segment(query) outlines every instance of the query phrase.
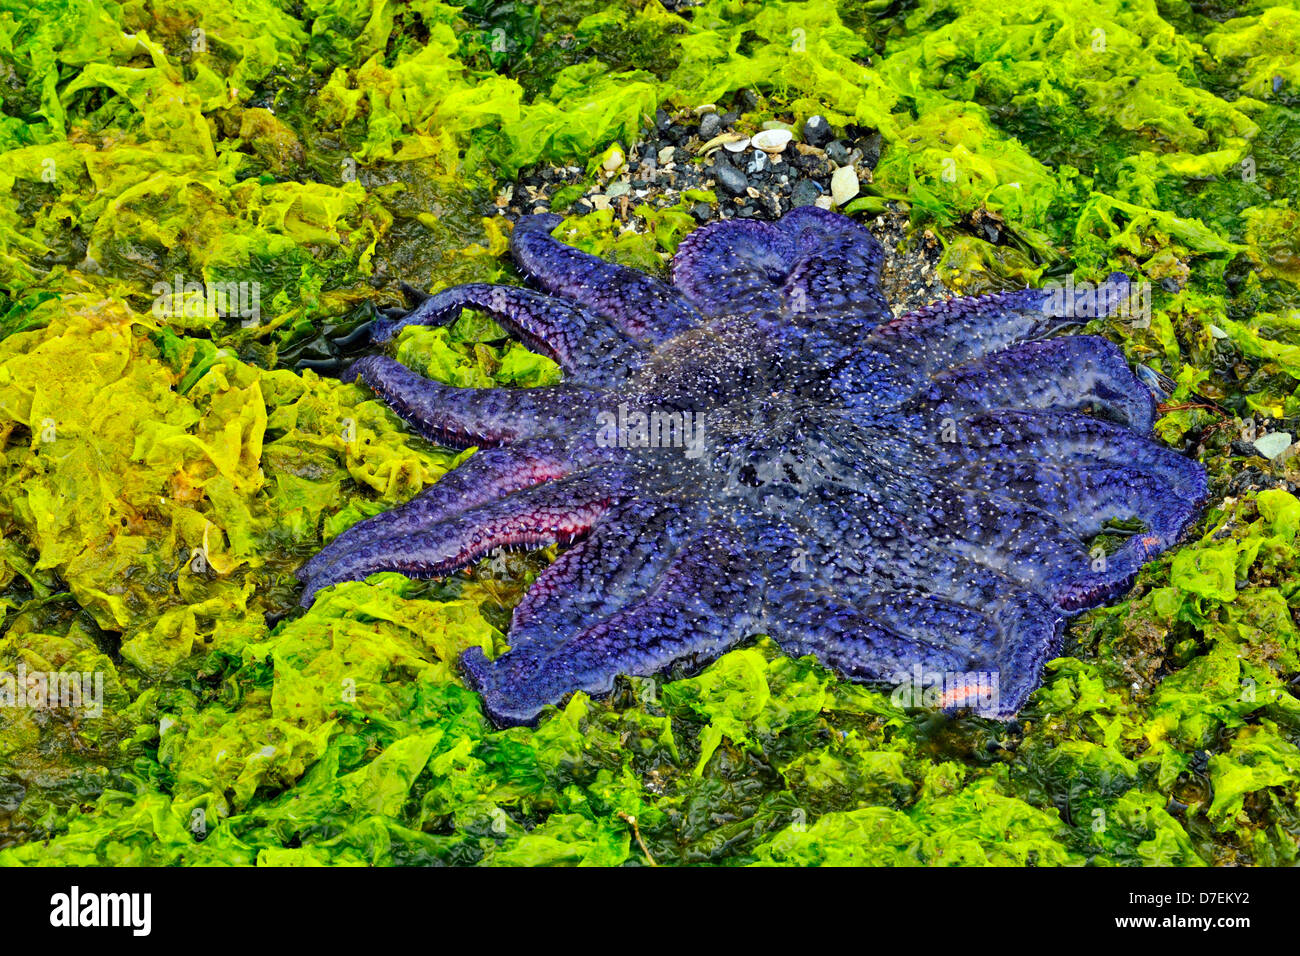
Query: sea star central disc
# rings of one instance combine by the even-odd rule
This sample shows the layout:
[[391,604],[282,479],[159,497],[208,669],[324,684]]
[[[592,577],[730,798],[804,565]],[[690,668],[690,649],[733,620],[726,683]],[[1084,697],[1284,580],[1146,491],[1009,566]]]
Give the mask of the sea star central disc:
[[[517,222],[511,244],[516,263],[540,290],[474,284],[447,289],[375,331],[385,341],[407,324],[446,324],[467,307],[483,311],[563,367],[565,384],[531,389],[460,389],[425,380],[384,356],[362,359],[353,372],[431,440],[482,450],[410,503],[349,528],[303,568],[306,605],[321,588],[388,569],[420,576],[446,575],[497,548],[578,542],[541,575],[514,612],[507,653],[492,661],[475,648],[461,658],[464,674],[499,723],[524,723],[571,691],[609,692],[617,674],[652,675],[679,661],[706,662],[753,634],[768,633],[791,655],[811,654],[850,678],[939,689],[933,702],[1005,717],[1015,712],[1037,684],[1042,665],[1059,651],[1065,617],[1120,594],[1144,562],[1179,539],[1207,497],[1202,468],[1150,438],[1155,402],[1110,341],[1056,332],[1125,301],[1126,278],[1068,294],[1035,289],[949,301],[893,318],[879,286],[882,247],[847,217],[803,207],[774,223],[731,221],[706,226],[685,239],[673,262],[672,285],[580,252],[550,237],[558,216],[532,216]],[[1142,526],[1109,554],[1091,542],[1115,518]]]

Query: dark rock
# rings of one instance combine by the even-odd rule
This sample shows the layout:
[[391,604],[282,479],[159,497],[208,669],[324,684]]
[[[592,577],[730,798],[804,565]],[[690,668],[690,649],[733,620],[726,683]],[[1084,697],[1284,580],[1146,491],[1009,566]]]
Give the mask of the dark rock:
[[1160,284],[1163,290],[1170,293],[1177,293],[1180,289],[1181,285],[1176,277],[1168,276],[1160,279]]
[[760,99],[754,91],[746,88],[739,91],[736,96],[736,101],[743,111],[753,111],[759,108],[760,103]]
[[667,129],[672,123],[671,116],[661,108],[656,110],[655,117],[655,124],[658,129],[663,130]]
[[816,199],[820,196],[821,192],[816,183],[811,180],[805,179],[796,184],[791,194],[791,205],[795,207],[808,206],[815,204]]
[[1241,253],[1231,260],[1225,272],[1225,283],[1230,293],[1236,295],[1252,273],[1253,265],[1246,253]]
[[973,224],[978,233],[989,242],[996,245],[1000,239],[1000,222],[986,215],[981,215],[978,209],[973,218]]
[[842,141],[838,140],[834,140],[824,148],[827,158],[838,165],[844,165],[849,161],[850,151],[847,145]]
[[712,139],[722,132],[723,126],[722,118],[716,113],[709,113],[704,115],[700,122],[698,134],[701,139],[707,141]]
[[729,111],[721,114],[721,121],[724,129],[729,128],[736,122],[739,117],[738,113],[734,111]]
[[720,187],[732,195],[739,195],[744,194],[749,186],[746,176],[720,156],[715,158],[711,172]]
[[819,148],[824,148],[833,138],[833,131],[828,121],[822,115],[815,115],[808,118],[804,124],[802,134],[803,140],[810,145]]
[[703,223],[707,222],[710,218],[712,214],[712,208],[709,203],[702,201],[694,204],[691,208],[691,214],[698,222]]
[[819,164],[818,158],[814,156],[800,154],[796,153],[790,160],[791,165],[797,169],[811,173],[816,170]]
[[874,169],[878,163],[883,147],[883,138],[878,131],[874,131],[859,139],[858,146],[862,154],[861,163],[868,168]]
[[[1255,467],[1251,466],[1244,468],[1232,477],[1228,486],[1228,494],[1234,496],[1246,494],[1253,491],[1257,491],[1279,486],[1283,483]],[[1255,449],[1254,456],[1259,458],[1259,453]]]

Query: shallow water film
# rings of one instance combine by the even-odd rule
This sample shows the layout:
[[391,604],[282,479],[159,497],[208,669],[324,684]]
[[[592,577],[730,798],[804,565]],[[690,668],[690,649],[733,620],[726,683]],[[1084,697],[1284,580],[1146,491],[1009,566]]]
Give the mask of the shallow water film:
[[[1299,553],[1300,321],[1300,4],[1052,0],[1011,5],[867,0],[507,3],[370,0],[0,0],[0,865],[1289,865],[1300,859]],[[572,542],[485,552],[446,576],[409,577],[395,570],[328,581],[303,608],[302,566],[348,528],[407,503],[483,452],[423,437],[349,369],[395,360],[427,380],[464,389],[552,389],[565,383],[564,356],[519,329],[489,297],[440,322],[376,334],[427,291],[538,280],[508,254],[516,221],[538,213],[559,242],[668,282],[673,255],[720,222],[773,222],[806,207],[844,214],[883,244],[882,295],[896,317],[943,298],[1044,289],[1043,313],[1071,314],[1070,332],[1099,337],[1155,413],[1151,443],[1206,476],[1191,522],[1113,590],[1061,612],[1059,646],[1008,707],[979,703],[998,686],[944,683],[923,670],[869,682],[761,632],[588,694],[581,689],[516,720],[495,720],[461,664],[510,653],[512,611]],[[1117,519],[1089,530],[1085,553],[1101,576],[1152,529]],[[691,302],[703,302],[731,273],[700,269]],[[736,469],[746,502],[768,480]],[[1058,403],[1068,390],[1049,374],[1042,388]]]

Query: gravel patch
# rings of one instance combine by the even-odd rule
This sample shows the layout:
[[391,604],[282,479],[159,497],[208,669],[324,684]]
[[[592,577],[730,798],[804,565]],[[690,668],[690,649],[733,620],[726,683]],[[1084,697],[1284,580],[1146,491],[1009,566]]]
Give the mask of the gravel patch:
[[[510,218],[556,210],[575,215],[610,209],[624,230],[644,232],[647,223],[635,210],[643,205],[655,210],[684,204],[698,224],[736,218],[772,220],[797,207],[811,205],[832,209],[848,204],[870,182],[883,145],[878,131],[850,126],[838,137],[823,116],[811,117],[802,125],[772,121],[757,129],[741,123],[740,111],[753,109],[757,101],[749,91],[740,91],[732,109],[711,104],[671,115],[661,109],[632,149],[606,160],[591,176],[580,166],[537,166],[525,170],[495,197],[494,212]],[[896,314],[950,295],[934,269],[943,249],[932,233],[910,229],[905,211],[891,203],[884,213],[864,221],[889,252],[882,282]],[[715,192],[715,203],[683,196],[690,189]]]

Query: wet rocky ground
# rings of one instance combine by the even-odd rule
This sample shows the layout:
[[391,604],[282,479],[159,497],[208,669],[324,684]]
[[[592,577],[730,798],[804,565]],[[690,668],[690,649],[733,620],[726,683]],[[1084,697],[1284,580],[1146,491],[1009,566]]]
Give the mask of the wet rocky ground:
[[[710,104],[672,114],[660,110],[634,146],[609,149],[590,170],[576,165],[535,167],[523,171],[517,181],[497,194],[494,204],[496,214],[510,218],[553,211],[579,215],[609,209],[625,231],[644,232],[648,224],[637,209],[685,206],[699,224],[728,219],[774,220],[795,208],[810,205],[843,211],[870,182],[883,145],[878,131],[850,125],[840,136],[823,116],[813,116],[800,125],[774,120],[753,127],[742,119],[758,102],[743,91],[731,109]],[[856,214],[888,250],[883,283],[896,314],[949,295],[934,269],[943,249],[932,233],[911,231],[906,211],[892,202],[876,215]],[[714,194],[714,202],[699,197],[701,191]]]

